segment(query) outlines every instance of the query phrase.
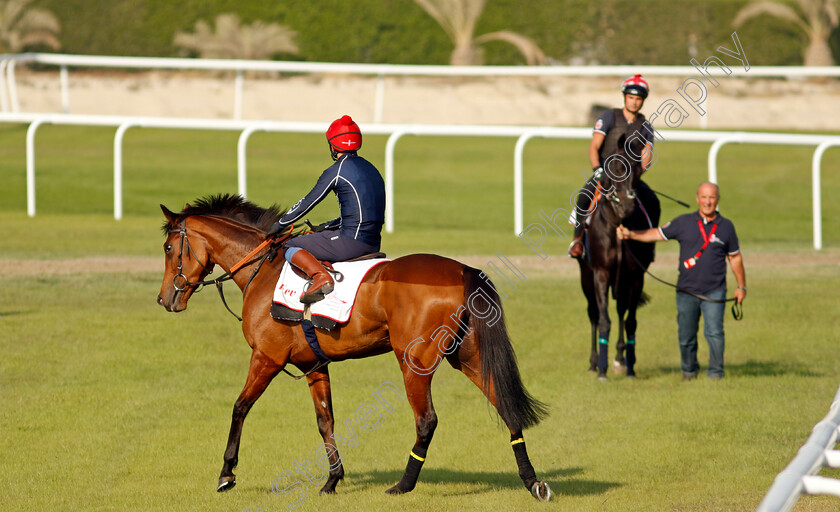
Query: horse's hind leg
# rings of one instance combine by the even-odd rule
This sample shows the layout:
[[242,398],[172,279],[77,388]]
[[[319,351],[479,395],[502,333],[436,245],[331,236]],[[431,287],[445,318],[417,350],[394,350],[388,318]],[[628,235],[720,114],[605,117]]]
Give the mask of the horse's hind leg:
[[[415,415],[416,436],[416,442],[410,453],[405,471],[399,482],[387,490],[386,494],[400,494],[412,491],[415,486],[438,422],[432,403],[430,388],[433,373],[423,374],[417,373],[405,363],[401,355],[398,355],[404,378],[407,398]],[[418,368],[427,368],[430,366],[426,365]]]
[[344,470],[340,456],[333,437],[334,422],[329,373],[326,367],[322,370],[316,371],[308,375],[307,379],[315,408],[319,431],[324,441],[330,467],[328,479],[318,494],[334,494],[337,483],[344,478]]
[[[535,470],[528,455],[524,438],[521,430],[513,430],[508,426],[511,435],[510,440],[519,471],[519,475],[525,486],[535,498],[541,501],[549,501],[551,497],[551,490],[547,483],[538,480]],[[453,367],[462,371],[485,395],[494,407],[498,407],[493,386],[485,387],[479,371],[480,363],[478,354],[471,343],[466,343],[460,349],[456,357],[451,355],[448,360]]]
[[265,390],[273,378],[280,371],[281,367],[257,350],[253,350],[251,358],[249,372],[245,386],[234,406],[231,425],[227,447],[224,456],[224,464],[220,476],[217,491],[221,492],[232,489],[236,483],[233,471],[237,464],[242,430],[245,418],[253,405]]
[[627,363],[627,376],[634,377],[635,375],[634,367],[636,360],[636,345],[637,317],[637,309],[641,301],[642,293],[642,282],[636,287],[634,287],[635,292],[631,297],[628,311],[627,320],[625,324],[628,342],[627,343],[626,359]]

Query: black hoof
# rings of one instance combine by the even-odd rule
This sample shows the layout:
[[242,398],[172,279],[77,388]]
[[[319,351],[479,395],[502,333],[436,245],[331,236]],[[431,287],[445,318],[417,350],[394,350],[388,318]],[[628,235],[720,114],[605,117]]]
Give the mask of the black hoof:
[[411,491],[413,489],[405,489],[400,486],[400,484],[397,484],[385,491],[386,494],[393,495],[397,495],[406,493]]
[[216,492],[224,492],[233,489],[236,484],[235,477],[231,476],[232,477],[224,477],[220,478],[218,487]]
[[552,495],[551,490],[549,486],[546,482],[539,481],[533,484],[531,489],[531,493],[537,500],[541,501],[546,502],[550,501]]

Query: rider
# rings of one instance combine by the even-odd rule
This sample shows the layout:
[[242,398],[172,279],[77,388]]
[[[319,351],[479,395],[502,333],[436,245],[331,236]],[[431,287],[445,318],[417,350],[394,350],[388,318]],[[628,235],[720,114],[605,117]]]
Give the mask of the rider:
[[357,155],[357,150],[362,146],[362,135],[358,126],[349,116],[345,115],[331,124],[326,132],[326,136],[334,163],[322,173],[313,189],[285,213],[267,232],[266,238],[270,238],[283,231],[310,211],[331,191],[336,194],[340,208],[340,216],[315,228],[313,233],[293,238],[285,244],[285,259],[308,275],[313,280],[301,299],[302,304],[321,300],[334,289],[334,279],[318,260],[334,262],[351,259],[380,250],[382,226],[384,222],[385,198],[384,182],[378,170],[367,160]]
[[[641,75],[636,75],[623,80],[621,91],[624,97],[624,108],[606,110],[599,118],[595,124],[589,150],[589,158],[594,172],[577,197],[575,210],[572,218],[578,217],[581,219],[575,224],[574,237],[569,248],[569,256],[579,259],[583,254],[583,246],[582,239],[586,218],[591,212],[590,207],[598,181],[602,175],[604,162],[618,150],[617,143],[620,136],[626,133],[628,126],[637,121],[643,121],[642,128],[639,133],[644,139],[646,144],[641,153],[642,172],[646,171],[651,164],[653,147],[653,130],[640,111],[649,93],[649,85]],[[659,211],[659,201],[655,194],[644,182],[640,181],[637,191],[639,199],[647,210]]]

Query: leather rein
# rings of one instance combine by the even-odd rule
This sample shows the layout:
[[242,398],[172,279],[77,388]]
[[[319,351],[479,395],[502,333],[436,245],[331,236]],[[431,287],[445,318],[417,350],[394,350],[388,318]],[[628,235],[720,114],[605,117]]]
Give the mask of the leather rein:
[[[183,292],[191,287],[195,288],[194,294],[207,285],[214,284],[218,291],[223,304],[228,311],[241,322],[243,319],[230,308],[225,299],[223,288],[223,283],[233,279],[234,274],[245,267],[257,263],[243,290],[243,294],[256,276],[265,261],[273,261],[277,254],[278,247],[291,236],[292,227],[283,235],[265,240],[241,260],[232,266],[230,270],[215,279],[192,282],[188,280],[183,272],[183,258],[185,245],[188,253],[199,262],[206,275],[212,272],[214,264],[208,262],[204,264],[200,262],[190,244],[187,233],[185,220],[180,229],[169,230],[168,233],[180,233],[180,238],[177,273],[173,280],[173,287],[178,291]],[[266,247],[270,248],[264,255],[256,257]],[[178,285],[178,278],[183,280],[182,284]]]

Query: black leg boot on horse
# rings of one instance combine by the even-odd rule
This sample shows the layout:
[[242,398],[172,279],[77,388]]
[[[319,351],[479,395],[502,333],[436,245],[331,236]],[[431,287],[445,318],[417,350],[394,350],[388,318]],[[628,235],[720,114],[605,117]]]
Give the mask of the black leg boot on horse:
[[299,248],[293,254],[289,261],[298,268],[310,277],[311,283],[300,300],[303,304],[313,303],[321,300],[334,290],[334,281],[332,277],[323,265],[313,256],[305,250]]

